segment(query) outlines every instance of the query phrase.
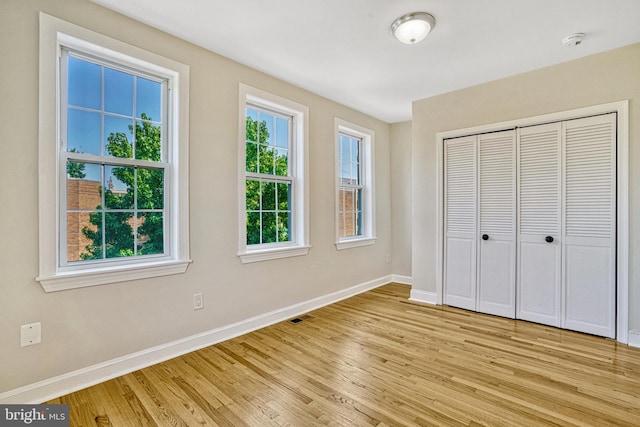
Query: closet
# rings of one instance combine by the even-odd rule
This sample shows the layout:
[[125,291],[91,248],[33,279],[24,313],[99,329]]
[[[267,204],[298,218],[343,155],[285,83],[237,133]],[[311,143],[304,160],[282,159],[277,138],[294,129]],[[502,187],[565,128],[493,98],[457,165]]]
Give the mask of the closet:
[[615,268],[616,196],[616,113],[454,138],[444,140],[444,303],[456,307],[615,338],[616,295]]

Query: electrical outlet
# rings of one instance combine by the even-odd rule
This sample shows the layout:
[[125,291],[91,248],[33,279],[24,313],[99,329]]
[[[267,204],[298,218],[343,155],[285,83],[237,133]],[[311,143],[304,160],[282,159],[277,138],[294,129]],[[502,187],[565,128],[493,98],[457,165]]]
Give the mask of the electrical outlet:
[[389,254],[387,254],[386,258],[386,262],[389,263],[391,262],[391,255]]
[[201,293],[195,293],[197,294],[193,294],[193,309],[196,310],[203,309],[204,307],[203,294]]
[[21,325],[20,330],[21,343],[21,347],[33,345],[41,343],[41,322],[36,322],[36,323]]

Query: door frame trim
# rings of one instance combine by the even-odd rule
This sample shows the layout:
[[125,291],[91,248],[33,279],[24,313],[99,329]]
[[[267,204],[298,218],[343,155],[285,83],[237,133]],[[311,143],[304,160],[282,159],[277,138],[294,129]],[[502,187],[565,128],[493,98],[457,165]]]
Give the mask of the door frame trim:
[[629,335],[628,317],[629,313],[629,128],[629,100],[624,100],[615,102],[524,118],[490,124],[436,133],[437,163],[436,171],[438,207],[437,211],[436,266],[436,304],[443,304],[444,288],[444,174],[444,139],[498,131],[553,122],[563,121],[614,112],[617,113],[617,148],[616,152],[617,170],[617,189],[616,208],[617,224],[616,247],[616,286],[617,290],[616,311],[616,340],[628,345]]

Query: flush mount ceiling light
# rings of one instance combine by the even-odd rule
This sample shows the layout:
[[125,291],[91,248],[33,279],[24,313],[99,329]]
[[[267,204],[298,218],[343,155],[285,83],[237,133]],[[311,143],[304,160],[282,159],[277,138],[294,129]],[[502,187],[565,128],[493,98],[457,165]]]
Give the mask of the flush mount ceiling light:
[[414,44],[419,42],[424,39],[435,26],[435,18],[430,14],[423,12],[415,12],[401,16],[394,21],[391,26],[391,30],[394,36],[401,42],[407,44]]

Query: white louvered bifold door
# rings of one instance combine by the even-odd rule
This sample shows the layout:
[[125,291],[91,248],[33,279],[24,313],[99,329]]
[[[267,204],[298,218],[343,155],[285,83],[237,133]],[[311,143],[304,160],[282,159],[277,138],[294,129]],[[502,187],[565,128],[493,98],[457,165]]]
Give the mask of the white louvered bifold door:
[[479,165],[478,177],[479,181],[479,217],[478,262],[479,266],[478,283],[477,311],[511,318],[515,318],[516,231],[516,163],[515,130],[478,135]]
[[562,123],[554,123],[545,125],[533,126],[519,129],[518,154],[518,232],[517,294],[516,313],[517,318],[554,326],[561,326],[561,259],[561,141]]
[[444,140],[444,169],[445,209],[444,216],[445,220],[444,265],[444,304],[472,310],[476,310],[476,235],[477,187],[476,172],[477,168],[476,143],[476,136],[457,138]]
[[616,286],[615,281],[616,181],[616,115],[611,114],[569,121],[565,122],[564,213],[563,236],[564,280],[564,328],[615,338],[615,308]]

